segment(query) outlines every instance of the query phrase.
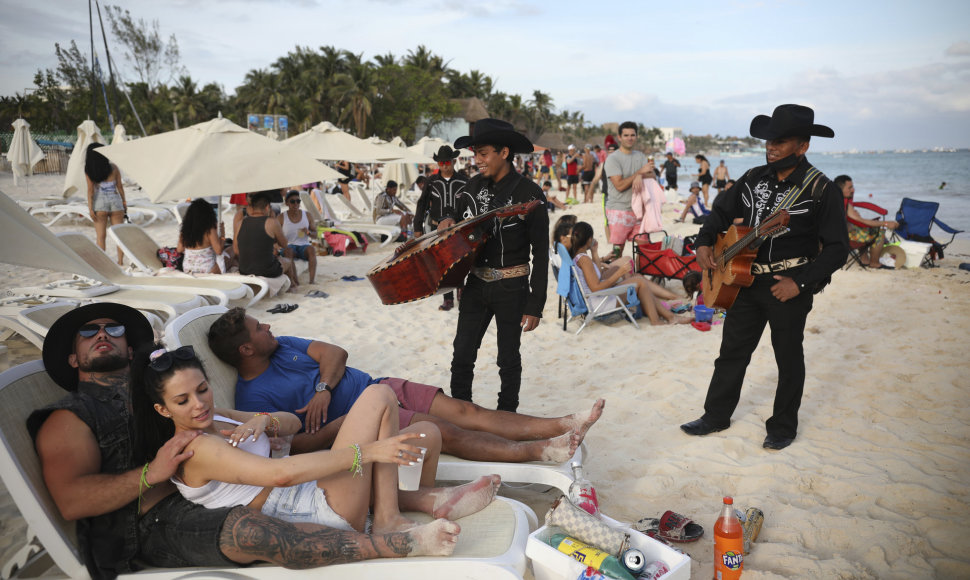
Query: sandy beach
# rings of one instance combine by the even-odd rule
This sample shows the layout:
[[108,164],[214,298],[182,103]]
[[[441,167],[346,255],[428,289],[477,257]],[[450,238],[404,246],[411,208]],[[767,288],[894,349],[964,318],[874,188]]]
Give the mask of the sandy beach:
[[[966,404],[970,375],[966,346],[970,324],[970,273],[957,267],[970,259],[970,238],[953,243],[938,268],[871,271],[838,271],[809,316],[805,344],[808,373],[796,442],[780,453],[762,449],[765,419],[770,415],[777,373],[767,332],[748,369],[743,395],[729,430],[702,438],[687,437],[677,426],[699,416],[719,345],[721,326],[704,333],[689,326],[650,327],[644,318],[639,329],[621,321],[608,325],[594,323],[576,337],[577,321],[565,333],[556,317],[555,285],[551,277],[542,325],[522,338],[524,369],[519,412],[537,415],[561,415],[587,409],[598,396],[607,399],[604,417],[589,433],[587,473],[597,489],[604,513],[627,522],[673,510],[689,516],[707,529],[702,540],[682,547],[692,558],[692,579],[712,577],[713,526],[723,495],[733,495],[738,507],[759,506],[765,513],[765,526],[751,554],[745,558],[745,578],[970,578],[970,540],[960,530],[970,517],[970,410]],[[341,281],[348,274],[362,276],[392,251],[372,243],[366,254],[354,251],[342,257],[320,257],[316,285],[303,285],[300,293],[262,301],[250,311],[280,335],[298,335],[336,343],[350,351],[349,364],[376,375],[400,376],[447,386],[457,311],[439,312],[440,296],[399,306],[383,306],[368,281]],[[498,387],[494,325],[486,335],[476,368],[475,403],[494,407]],[[0,562],[22,545],[25,524],[9,495],[0,492]],[[17,199],[38,198],[59,192],[64,176],[34,176],[27,188],[14,186],[10,173],[0,175],[0,190]],[[0,264],[0,291],[70,276]],[[4,343],[9,350],[0,356],[0,370],[39,357],[39,351],[18,337]],[[575,205],[568,211],[591,223],[601,244],[606,244],[600,204]],[[665,227],[671,235],[693,235],[700,226],[673,223],[683,206],[673,201],[664,206]],[[176,245],[177,225],[172,218],[146,228],[160,245]],[[541,518],[556,495],[536,492],[526,498]],[[80,231],[94,239],[90,223],[60,221],[51,231]],[[269,315],[266,310],[281,302],[299,303],[297,312]],[[326,299],[303,296],[315,288],[329,293]]]

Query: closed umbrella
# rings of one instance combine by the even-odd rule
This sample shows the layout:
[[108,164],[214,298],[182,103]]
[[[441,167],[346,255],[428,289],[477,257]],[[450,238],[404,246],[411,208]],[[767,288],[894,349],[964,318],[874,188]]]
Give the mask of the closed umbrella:
[[315,159],[334,161],[345,160],[358,163],[382,162],[400,159],[401,155],[385,149],[349,134],[339,129],[328,122],[322,122],[305,132],[283,141],[282,145],[288,150],[307,155]]
[[15,185],[19,185],[19,178],[32,175],[34,165],[46,156],[30,135],[29,124],[25,119],[17,119],[12,123],[14,134],[7,157],[12,167]]
[[99,150],[142,187],[152,201],[175,200],[191,197],[219,196],[288,187],[293,185],[342,177],[338,173],[300,152],[285,150],[280,144],[220,117],[185,128],[105,147]]
[[68,163],[63,192],[63,197],[66,198],[77,193],[87,194],[87,185],[84,170],[87,147],[94,142],[105,144],[106,142],[94,120],[85,120],[77,129],[78,136]]
[[112,138],[111,144],[117,144],[122,143],[127,141],[127,135],[125,127],[121,123],[117,123],[115,126]]

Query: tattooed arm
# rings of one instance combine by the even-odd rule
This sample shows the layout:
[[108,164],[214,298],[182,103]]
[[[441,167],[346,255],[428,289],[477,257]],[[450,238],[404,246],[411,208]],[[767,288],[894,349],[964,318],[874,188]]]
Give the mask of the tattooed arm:
[[259,561],[268,562],[291,569],[305,569],[328,565],[360,561],[377,558],[405,557],[414,550],[414,539],[409,532],[398,532],[371,536],[356,532],[333,529],[313,524],[293,524],[275,519],[245,507],[239,507],[231,511],[224,522],[219,541],[222,553],[234,562],[245,564]]

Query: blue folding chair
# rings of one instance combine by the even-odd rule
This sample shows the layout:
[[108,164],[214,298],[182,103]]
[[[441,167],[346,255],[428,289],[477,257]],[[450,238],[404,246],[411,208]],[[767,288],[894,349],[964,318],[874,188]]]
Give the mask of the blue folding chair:
[[[923,260],[922,266],[934,266],[937,258],[942,259],[944,249],[954,241],[955,235],[964,231],[952,228],[935,217],[940,203],[915,200],[908,198],[903,198],[900,208],[896,215],[896,220],[900,225],[895,231],[895,235],[903,239],[933,244],[932,249]],[[930,236],[930,229],[935,224],[946,233],[951,234],[950,240],[945,243],[938,242]]]
[[[639,328],[634,313],[639,305],[635,284],[627,284],[615,286],[596,292],[588,292],[577,278],[582,274],[574,265],[568,250],[561,244],[557,243],[557,251],[561,260],[557,282],[557,292],[565,301],[572,316],[563,315],[563,328],[565,332],[568,321],[579,316],[583,317],[583,323],[576,333],[578,335],[592,319],[602,320],[606,315],[621,312],[635,327]],[[626,301],[621,297],[626,295]]]

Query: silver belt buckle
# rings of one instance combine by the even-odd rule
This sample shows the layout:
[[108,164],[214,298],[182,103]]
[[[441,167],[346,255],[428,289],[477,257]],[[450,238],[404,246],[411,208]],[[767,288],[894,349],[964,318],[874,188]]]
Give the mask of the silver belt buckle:
[[495,269],[486,267],[476,269],[475,274],[481,279],[488,282],[494,281],[500,279],[500,277]]

